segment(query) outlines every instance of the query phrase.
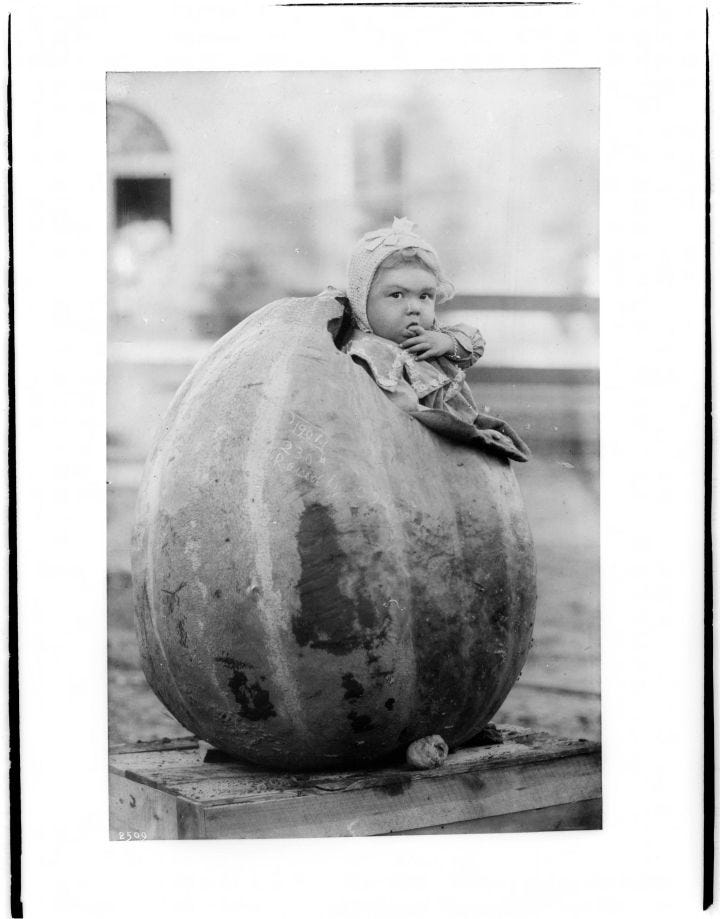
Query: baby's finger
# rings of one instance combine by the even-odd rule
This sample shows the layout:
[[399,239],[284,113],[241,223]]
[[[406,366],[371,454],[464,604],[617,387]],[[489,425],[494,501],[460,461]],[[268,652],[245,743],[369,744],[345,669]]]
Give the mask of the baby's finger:
[[401,343],[401,348],[407,348],[423,343],[425,343],[425,339],[421,336],[416,336],[407,339]]
[[436,346],[429,346],[427,350],[422,354],[422,359],[431,359],[439,356],[443,352]]

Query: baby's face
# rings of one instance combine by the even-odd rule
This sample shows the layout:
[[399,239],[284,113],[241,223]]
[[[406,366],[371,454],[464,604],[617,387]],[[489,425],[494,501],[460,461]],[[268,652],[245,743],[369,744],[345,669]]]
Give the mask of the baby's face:
[[375,334],[399,344],[418,333],[422,329],[430,329],[435,317],[435,304],[437,289],[437,280],[433,273],[419,266],[410,264],[379,270],[372,283],[367,300],[367,314],[369,325]]

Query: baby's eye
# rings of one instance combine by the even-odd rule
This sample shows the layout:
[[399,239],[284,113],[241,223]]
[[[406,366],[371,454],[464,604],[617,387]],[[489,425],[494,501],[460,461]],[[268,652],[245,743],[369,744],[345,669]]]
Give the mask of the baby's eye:
[[423,293],[422,295],[421,293],[421,298],[425,300],[433,300],[435,299],[435,295],[430,293]]
[[389,294],[389,297],[393,298],[398,299],[402,297],[402,292],[400,291],[394,291]]

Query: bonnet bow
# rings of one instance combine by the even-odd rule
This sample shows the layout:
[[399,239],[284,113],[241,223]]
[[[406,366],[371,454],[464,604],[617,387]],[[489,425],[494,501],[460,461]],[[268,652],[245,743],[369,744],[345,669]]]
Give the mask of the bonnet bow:
[[416,225],[407,218],[395,218],[391,227],[368,232],[362,238],[363,246],[369,251],[373,251],[382,245],[393,247],[413,247],[432,252],[432,248],[417,234]]

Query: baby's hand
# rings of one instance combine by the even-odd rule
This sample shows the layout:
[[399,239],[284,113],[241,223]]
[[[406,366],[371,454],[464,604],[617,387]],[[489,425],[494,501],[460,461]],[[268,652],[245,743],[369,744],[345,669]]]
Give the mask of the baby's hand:
[[418,325],[411,329],[418,333],[400,344],[402,348],[414,354],[416,360],[425,360],[441,356],[448,353],[454,349],[454,341],[450,336],[443,332],[423,329]]

